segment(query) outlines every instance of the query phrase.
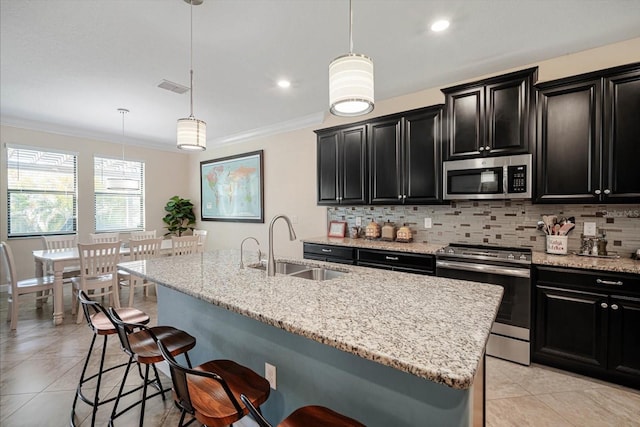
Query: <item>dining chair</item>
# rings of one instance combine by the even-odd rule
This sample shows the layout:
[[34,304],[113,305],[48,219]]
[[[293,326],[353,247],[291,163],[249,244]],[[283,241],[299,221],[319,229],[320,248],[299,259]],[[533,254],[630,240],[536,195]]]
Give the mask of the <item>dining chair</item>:
[[[137,405],[141,405],[140,413],[139,426],[143,427],[146,401],[151,398],[160,395],[165,401],[165,393],[171,389],[164,389],[160,380],[155,364],[165,360],[156,343],[160,339],[166,344],[168,351],[172,356],[183,354],[188,366],[192,366],[187,352],[194,348],[196,344],[196,339],[184,331],[168,326],[161,326],[147,327],[143,324],[126,322],[118,315],[118,311],[111,306],[108,311],[109,318],[116,328],[122,349],[129,357],[128,361],[110,417],[109,426],[113,426],[114,420]],[[135,362],[141,375],[141,365],[145,365],[145,372],[143,378],[141,399],[118,411],[118,407],[122,397],[129,393],[124,391],[130,367]],[[159,391],[147,396],[148,385],[155,386]],[[150,380],[149,376],[150,366],[153,370],[155,378]]]
[[82,312],[78,309],[78,293],[81,290],[88,294],[91,289],[94,298],[100,296],[104,297],[108,295],[110,299],[110,305],[118,308],[120,307],[119,296],[117,264],[119,260],[119,254],[121,242],[117,241],[112,243],[78,244],[78,249],[80,261],[81,273],[79,277],[72,278],[72,287],[73,291],[72,306],[72,315],[75,315],[77,310],[77,323],[81,323],[82,319]]
[[[163,238],[151,238],[153,239],[135,240],[129,240],[130,256],[130,260],[137,261],[151,259],[159,257]],[[135,287],[144,287],[144,295],[148,297],[148,287],[156,284],[133,274],[129,274],[129,279],[127,283],[129,287],[129,306],[133,306]]]
[[129,240],[136,240],[155,239],[156,237],[156,230],[150,230],[148,231],[135,231],[130,233],[130,236]]
[[[218,427],[231,425],[248,414],[240,404],[239,399],[241,394],[248,396],[248,400],[255,406],[259,406],[266,401],[270,393],[270,387],[268,381],[249,368],[230,360],[212,360],[193,368],[183,366],[178,364],[166,346],[166,342],[161,339],[156,342],[165,360],[169,365],[173,387],[174,402],[181,411],[181,416],[178,426],[182,427],[190,424],[195,420],[209,427]],[[184,424],[186,414],[192,415],[193,419]]]
[[172,236],[172,256],[187,255],[192,254],[197,252],[199,250],[197,248],[199,240],[199,236],[184,236],[180,237]]
[[0,242],[0,249],[2,260],[2,271],[7,273],[2,273],[2,284],[9,284],[8,291],[8,304],[7,321],[10,321],[10,329],[16,331],[17,327],[19,304],[19,297],[31,293],[36,293],[36,299],[39,301],[48,297],[44,292],[53,292],[54,284],[54,280],[53,276],[48,276],[17,280],[16,271],[12,250],[5,241]]
[[[366,427],[362,423],[334,411],[326,407],[314,405],[300,407],[292,413],[276,426],[279,427]],[[240,398],[249,411],[252,417],[257,423],[259,427],[273,427],[262,415],[245,395],[241,395]]]
[[[42,236],[43,249],[51,252],[60,251],[72,250],[77,248],[78,239],[78,235],[59,235],[57,236]],[[72,277],[80,275],[80,270],[79,266],[65,267],[63,274],[63,280],[67,281]],[[47,273],[53,275],[52,266],[50,265],[46,265]]]
[[111,243],[116,242],[120,240],[118,232],[113,232],[111,233],[92,233],[90,234],[91,242],[94,243]]
[[195,229],[194,228],[193,233],[194,236],[198,236],[199,240],[198,243],[197,252],[201,253],[205,251],[205,248],[208,231],[206,230],[199,230]]
[[[105,368],[105,359],[108,337],[117,333],[116,327],[112,323],[106,310],[101,304],[89,298],[81,289],[77,295],[87,324],[92,331],[93,335],[77,387],[71,410],[70,423],[72,427],[76,427],[76,407],[79,399],[92,407],[91,427],[95,425],[97,411],[99,407],[115,400],[117,396],[100,399],[100,389],[103,375],[116,369],[126,366],[126,362],[121,363]],[[137,324],[147,324],[150,320],[149,316],[140,310],[130,307],[117,309],[118,316],[126,322]],[[93,375],[87,376],[87,371],[93,352],[94,345],[98,336],[102,336],[103,340],[99,367]],[[94,397],[85,396],[87,391],[94,391]],[[138,391],[138,389],[128,390],[127,395]],[[88,383],[86,391],[82,388]],[[91,366],[96,367],[94,362]]]

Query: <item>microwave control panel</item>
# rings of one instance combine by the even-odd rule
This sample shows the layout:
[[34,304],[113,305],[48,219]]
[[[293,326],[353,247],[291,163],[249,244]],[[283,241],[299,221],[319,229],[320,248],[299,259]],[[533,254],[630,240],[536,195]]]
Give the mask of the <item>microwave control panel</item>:
[[523,193],[527,192],[528,183],[527,182],[527,165],[516,165],[514,166],[508,166],[507,171],[507,180],[508,186],[507,193]]

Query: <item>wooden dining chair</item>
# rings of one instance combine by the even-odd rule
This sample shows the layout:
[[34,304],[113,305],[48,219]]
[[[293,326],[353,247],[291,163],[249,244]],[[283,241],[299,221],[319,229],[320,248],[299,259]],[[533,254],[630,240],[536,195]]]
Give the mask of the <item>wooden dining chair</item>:
[[205,251],[206,242],[208,231],[206,230],[202,230],[194,229],[193,231],[193,235],[198,237],[199,239],[198,244],[197,251],[201,253]]
[[[135,240],[130,240],[129,244],[130,252],[130,260],[137,261],[151,259],[159,257],[163,238],[151,238],[153,239]],[[133,306],[135,287],[144,287],[144,295],[148,296],[148,287],[156,284],[133,274],[129,274],[129,279],[127,283],[129,287],[129,306]]]
[[[43,249],[49,251],[62,251],[77,249],[78,235],[59,235],[57,236],[42,236]],[[63,274],[63,280],[68,281],[72,277],[79,276],[80,272],[80,267],[79,266],[73,266],[65,267]],[[51,264],[46,266],[47,274],[53,275]]]
[[91,242],[94,243],[111,243],[116,242],[120,240],[118,232],[112,232],[110,233],[92,233],[90,234]]
[[130,237],[129,240],[138,240],[155,239],[156,237],[156,230],[150,230],[148,231],[135,231],[130,233]]
[[72,278],[72,288],[73,292],[72,305],[72,314],[75,315],[77,310],[77,323],[82,323],[82,312],[78,309],[78,293],[81,290],[88,294],[92,290],[94,298],[101,296],[103,297],[108,295],[110,299],[109,305],[120,308],[119,295],[117,264],[119,260],[119,254],[121,241],[110,243],[78,244],[78,249],[80,261],[81,273],[79,277]]
[[[247,411],[240,405],[239,400],[241,394],[246,395],[254,407],[260,405],[266,401],[270,392],[270,387],[267,380],[248,368],[230,360],[213,360],[200,365],[194,368],[189,368],[178,364],[166,346],[165,340],[159,339],[157,345],[164,358],[169,365],[173,387],[174,401],[181,410],[181,416],[178,426],[182,427],[190,424],[195,420],[208,427],[218,427],[231,425],[246,415]],[[184,424],[184,420],[187,413],[193,417],[190,421]]]
[[[326,407],[314,405],[300,407],[292,413],[276,426],[279,427],[365,427],[365,425],[353,419],[336,412]],[[273,427],[262,415],[245,395],[241,395],[240,398],[249,411],[252,417],[257,423],[259,427]]]
[[20,296],[35,293],[37,300],[47,299],[49,291],[53,292],[54,284],[54,276],[48,276],[17,280],[16,269],[12,251],[8,244],[4,241],[0,243],[0,249],[2,261],[2,269],[3,273],[2,284],[8,283],[8,304],[7,321],[10,321],[10,330],[16,330],[17,326]]
[[189,255],[198,252],[197,245],[198,247],[199,237],[197,236],[184,236],[180,237],[172,236],[172,256]]

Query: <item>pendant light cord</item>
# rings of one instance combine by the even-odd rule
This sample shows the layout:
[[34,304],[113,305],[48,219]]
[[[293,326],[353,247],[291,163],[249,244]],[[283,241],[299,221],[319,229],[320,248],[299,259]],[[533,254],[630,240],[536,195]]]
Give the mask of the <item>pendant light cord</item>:
[[349,0],[349,12],[350,16],[349,29],[349,34],[350,44],[349,53],[352,54],[353,52],[353,46],[352,29],[353,21],[352,4],[352,0]]
[[191,14],[190,21],[190,118],[194,118],[193,113],[193,0],[190,0],[190,16]]

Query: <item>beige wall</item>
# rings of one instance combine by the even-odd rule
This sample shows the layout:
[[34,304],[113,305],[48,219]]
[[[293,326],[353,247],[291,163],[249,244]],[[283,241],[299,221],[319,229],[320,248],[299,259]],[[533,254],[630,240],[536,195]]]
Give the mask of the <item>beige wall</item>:
[[[7,172],[5,144],[25,145],[38,148],[66,150],[78,153],[78,232],[80,241],[88,241],[90,233],[94,233],[93,156],[98,155],[121,157],[122,145],[83,138],[28,130],[3,125],[0,129],[0,139],[2,143],[2,149],[0,173],[0,201],[0,240],[7,240],[7,225],[6,186]],[[132,146],[127,146],[125,154],[126,159],[145,161],[146,188],[145,193],[145,225],[148,230],[156,229],[160,235],[164,233],[163,226],[164,206],[167,200],[174,195],[187,196],[189,155]],[[41,249],[41,240],[37,238],[11,238],[9,243],[14,253],[19,279],[34,275],[34,266],[31,250]]]
[[[212,222],[199,223],[197,227],[209,230],[208,248],[238,248],[243,237],[253,236],[259,239],[262,249],[267,250],[268,224],[273,215],[284,213],[299,220],[294,225],[298,238],[326,235],[327,217],[327,208],[316,206],[316,139],[313,130],[445,102],[440,88],[431,88],[404,96],[377,102],[373,114],[355,119],[347,119],[326,115],[324,123],[317,126],[221,147],[210,146],[205,152],[191,156],[191,169],[198,170],[200,161],[213,159],[260,149],[264,149],[265,187],[265,224],[255,224]],[[524,64],[520,67],[493,73],[494,75],[539,65],[538,81],[545,81],[630,63],[640,61],[640,37],[628,41],[536,63]],[[285,224],[277,223],[275,234],[275,251],[278,256],[302,256],[302,244],[298,242],[289,242]],[[189,196],[199,206],[200,195],[199,175],[193,174],[190,181]],[[451,82],[447,87],[463,82]],[[489,76],[477,76],[474,80]]]

